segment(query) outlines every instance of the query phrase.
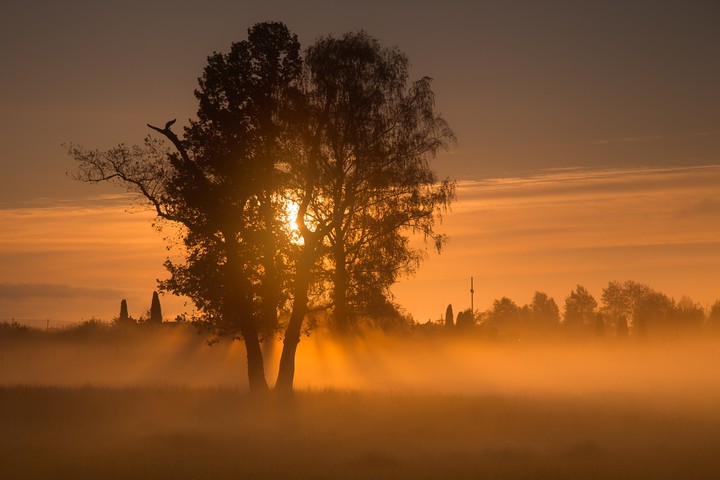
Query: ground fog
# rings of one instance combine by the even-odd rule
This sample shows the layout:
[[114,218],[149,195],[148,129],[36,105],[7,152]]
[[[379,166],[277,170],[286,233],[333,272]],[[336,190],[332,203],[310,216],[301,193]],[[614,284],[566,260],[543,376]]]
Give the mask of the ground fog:
[[[209,347],[190,328],[179,327],[97,331],[90,334],[4,336],[0,342],[0,478],[440,478],[717,478],[720,467],[716,446],[720,445],[720,375],[717,371],[719,342],[712,339],[668,339],[642,342],[580,341],[516,343],[448,336],[390,336],[370,333],[349,342],[335,342],[321,332],[302,340],[299,352],[297,394],[291,398],[257,397],[247,394],[242,344],[225,342]],[[271,373],[277,348],[267,351]]]

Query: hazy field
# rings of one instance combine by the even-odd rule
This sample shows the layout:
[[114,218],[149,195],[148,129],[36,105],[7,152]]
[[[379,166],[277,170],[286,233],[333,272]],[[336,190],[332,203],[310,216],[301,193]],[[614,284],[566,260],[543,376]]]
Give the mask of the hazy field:
[[720,379],[717,341],[634,343],[503,344],[454,338],[410,339],[370,336],[346,346],[313,337],[302,339],[297,381],[302,390],[291,400],[251,397],[245,392],[243,352],[239,345],[205,346],[197,335],[179,329],[116,335],[57,338],[2,338],[0,349],[0,478],[316,478],[718,478],[720,471]]

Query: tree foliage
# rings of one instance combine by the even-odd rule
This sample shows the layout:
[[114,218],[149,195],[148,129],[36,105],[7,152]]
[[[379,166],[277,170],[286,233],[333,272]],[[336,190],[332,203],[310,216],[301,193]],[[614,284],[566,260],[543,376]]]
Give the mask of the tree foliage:
[[581,285],[577,285],[576,289],[571,292],[565,300],[564,311],[564,326],[568,328],[583,328],[591,325],[595,318],[597,302],[587,289]]
[[676,333],[682,330],[700,329],[704,321],[705,315],[703,308],[688,297],[683,297],[677,302],[663,293],[655,290],[647,285],[633,281],[624,282],[609,282],[608,286],[603,291],[602,299],[604,304],[603,309],[615,325],[622,319],[634,333],[640,336],[646,335],[650,332],[661,333]]
[[548,296],[546,293],[537,291],[534,295],[532,301],[529,306],[529,315],[526,316],[525,321],[528,327],[537,330],[550,330],[559,324],[560,318],[559,309],[554,299]]
[[348,330],[353,313],[372,313],[375,306],[387,304],[389,288],[403,274],[413,273],[424,253],[409,246],[408,232],[419,232],[431,239],[439,250],[445,239],[434,232],[434,223],[439,209],[447,207],[454,196],[454,184],[447,180],[439,181],[427,162],[454,137],[446,122],[434,109],[434,99],[428,77],[409,84],[407,57],[395,48],[387,48],[363,32],[346,34],[340,38],[322,37],[308,49],[306,58],[309,110],[311,115],[314,176],[314,201],[309,204],[308,213],[315,223],[321,225],[326,233],[323,243],[328,260],[334,325],[340,330]]
[[486,325],[491,328],[497,331],[504,330],[512,330],[515,334],[520,325],[521,309],[514,301],[507,297],[503,297],[495,300],[486,320]]

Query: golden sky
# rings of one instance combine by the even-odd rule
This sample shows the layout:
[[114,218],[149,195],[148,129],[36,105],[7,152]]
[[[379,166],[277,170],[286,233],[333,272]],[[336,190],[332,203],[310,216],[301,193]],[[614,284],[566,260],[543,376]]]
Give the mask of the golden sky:
[[0,319],[8,321],[12,318],[38,321],[46,319],[57,321],[56,326],[69,322],[75,322],[95,316],[109,321],[118,315],[121,299],[127,299],[131,316],[137,318],[149,309],[152,293],[156,288],[155,280],[164,274],[162,263],[167,253],[161,235],[152,228],[152,213],[145,211],[128,212],[128,197],[115,195],[98,198],[91,202],[61,204],[41,202],[20,207],[0,209],[0,221],[5,227],[5,233],[0,240],[0,258],[4,267],[0,274]]
[[[685,294],[706,306],[720,297],[720,166],[594,170],[565,169],[531,177],[462,181],[458,185],[458,199],[439,227],[450,239],[441,255],[431,252],[415,277],[403,280],[394,289],[398,301],[418,321],[439,318],[449,302],[457,311],[469,307],[469,276],[475,279],[475,308],[487,310],[495,299],[506,295],[521,305],[530,301],[535,290],[548,292],[561,307],[565,297],[577,284],[584,284],[597,299],[610,280],[633,280],[645,283],[678,299]],[[108,319],[118,315],[120,299],[127,297],[131,315],[138,317],[148,310],[156,279],[165,277],[162,264],[167,254],[161,234],[152,228],[152,212],[128,208],[127,196],[103,196],[84,204],[38,204],[0,209],[0,222],[7,227],[0,241],[0,259],[5,267],[0,273],[0,319],[18,318],[69,322],[93,316]],[[184,309],[181,300],[163,297],[166,318],[172,318]]]
[[687,295],[704,305],[720,298],[720,199],[717,195],[720,183],[720,166],[605,170],[563,170],[530,177],[493,179],[480,182],[460,181],[457,202],[450,213],[445,216],[442,227],[449,237],[448,245],[440,256],[431,256],[414,279],[400,283],[395,290],[399,301],[419,320],[439,317],[448,303],[453,303],[456,311],[470,307],[469,276],[475,277],[475,308],[488,309],[495,298],[507,295],[521,305],[530,302],[535,290],[546,291],[562,307],[564,299],[577,284],[585,285],[598,300],[602,289],[611,280],[633,280],[645,283],[676,298]]

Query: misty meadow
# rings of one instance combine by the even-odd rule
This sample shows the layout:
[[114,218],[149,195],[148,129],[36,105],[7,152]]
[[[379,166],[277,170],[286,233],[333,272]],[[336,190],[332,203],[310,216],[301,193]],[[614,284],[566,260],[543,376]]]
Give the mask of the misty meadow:
[[[419,326],[403,333],[372,330],[351,339],[339,339],[322,328],[302,340],[297,359],[296,393],[291,397],[249,393],[241,368],[246,359],[242,344],[225,339],[208,347],[205,337],[189,324],[109,324],[94,321],[51,332],[4,325],[0,334],[0,442],[1,478],[365,478],[688,478],[714,478],[718,472],[717,446],[720,439],[720,373],[707,365],[718,364],[720,339],[709,335],[658,339],[574,337],[513,341],[450,332],[439,323],[432,332]],[[265,353],[271,365],[279,361],[279,345]]]

